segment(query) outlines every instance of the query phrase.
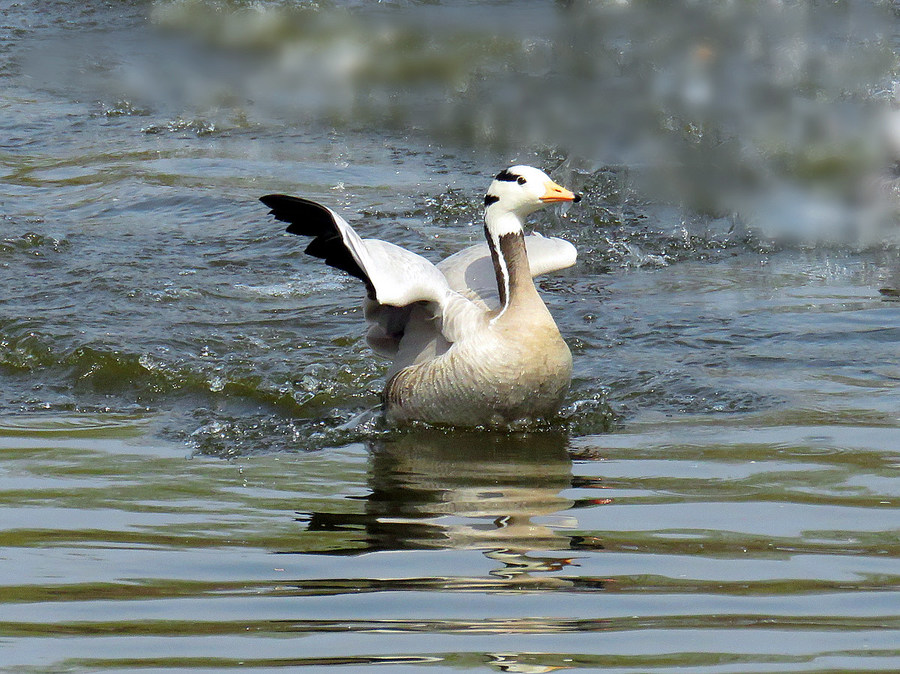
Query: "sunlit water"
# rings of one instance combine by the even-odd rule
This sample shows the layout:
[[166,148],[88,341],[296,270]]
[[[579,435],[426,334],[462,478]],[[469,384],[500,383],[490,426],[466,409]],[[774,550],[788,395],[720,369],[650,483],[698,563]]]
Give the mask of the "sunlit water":
[[[504,38],[473,53],[447,33],[448,62],[422,61],[430,48],[406,32],[361,43],[381,58],[397,40],[431,79],[435,69],[461,92],[447,119],[430,118],[434,92],[403,59],[372,75],[375,85],[336,111],[316,100],[274,97],[279,81],[248,76],[243,89],[224,76],[273,57],[255,42],[320,40],[313,52],[327,55],[346,32],[359,39],[366,18],[313,14],[281,28],[259,4],[247,15],[238,2],[192,14],[211,3],[49,3],[31,6],[2,2],[0,98],[0,670],[20,672],[334,669],[383,671],[848,672],[900,670],[900,301],[900,260],[891,239],[781,246],[761,234],[785,224],[658,205],[649,180],[633,179],[633,167],[587,165],[539,143],[511,150],[512,138],[477,131],[508,114],[503,105],[470,110],[475,82],[487,88],[499,62],[539,62],[542,34],[521,42],[531,22],[555,31],[568,20],[541,3],[524,3]],[[541,289],[576,357],[574,383],[564,408],[551,427],[510,434],[386,429],[375,412],[385,368],[364,345],[359,285],[302,254],[303,241],[283,234],[255,198],[269,192],[299,193],[335,206],[364,231],[438,259],[481,237],[480,202],[491,173],[519,161],[543,166],[587,197],[564,213],[542,213],[534,224],[579,245],[578,266],[542,280]],[[209,16],[227,16],[241,28],[200,48],[195,42]],[[464,25],[476,9],[447,2],[442,22]],[[486,18],[503,15],[506,3],[485,3]],[[624,38],[612,29],[600,36],[621,48]],[[472,58],[483,71],[466,83]],[[765,168],[777,178],[783,156]]]

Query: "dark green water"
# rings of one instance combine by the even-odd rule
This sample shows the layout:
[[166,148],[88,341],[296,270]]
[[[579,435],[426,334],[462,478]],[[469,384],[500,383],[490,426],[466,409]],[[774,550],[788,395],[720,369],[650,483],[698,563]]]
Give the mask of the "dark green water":
[[[874,220],[857,190],[878,181],[890,212],[893,174],[856,131],[893,85],[895,14],[885,5],[749,3],[734,17],[710,4],[380,3],[0,3],[0,670],[16,672],[291,670],[379,671],[850,672],[900,670],[900,304],[878,290],[900,288],[894,216]],[[575,356],[575,380],[553,428],[512,434],[385,430],[374,413],[386,366],[366,351],[358,285],[302,254],[303,244],[267,218],[259,194],[294,192],[335,206],[363,231],[438,259],[480,238],[480,200],[492,173],[516,161],[538,165],[587,196],[576,208],[535,218],[540,230],[577,243],[578,266],[541,282],[542,292]],[[707,62],[724,62],[731,77],[714,115],[697,109]],[[778,113],[781,100],[818,131],[793,135]],[[741,117],[739,102],[759,95],[769,107]]]

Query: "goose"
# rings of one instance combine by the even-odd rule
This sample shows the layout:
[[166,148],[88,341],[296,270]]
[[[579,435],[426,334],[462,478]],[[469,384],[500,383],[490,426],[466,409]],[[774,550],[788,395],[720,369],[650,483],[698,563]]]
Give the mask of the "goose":
[[286,232],[313,238],[304,252],[363,281],[367,292],[362,311],[368,324],[367,341],[374,352],[391,360],[381,404],[388,424],[401,425],[413,422],[464,427],[499,427],[552,417],[559,409],[571,382],[572,355],[534,284],[533,277],[573,266],[578,255],[573,244],[558,238],[523,233],[525,217],[549,204],[580,201],[581,197],[555,183],[546,173],[534,167],[517,165],[499,172],[484,197],[484,242],[467,247],[435,265],[423,257],[391,243],[375,239],[364,239],[338,214],[328,207],[301,197],[273,194],[259,198],[277,220],[289,223]]

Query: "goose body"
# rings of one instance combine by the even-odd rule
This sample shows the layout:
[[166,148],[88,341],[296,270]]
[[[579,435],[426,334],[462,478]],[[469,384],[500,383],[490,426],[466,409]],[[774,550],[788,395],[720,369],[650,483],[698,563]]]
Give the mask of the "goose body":
[[307,199],[271,194],[260,199],[277,219],[290,223],[287,232],[314,237],[305,251],[362,280],[368,289],[363,311],[369,327],[366,339],[375,352],[392,360],[383,397],[384,411],[390,423],[417,421],[458,426],[496,426],[555,414],[570,384],[572,356],[533,282],[532,277],[574,265],[577,250],[562,239],[524,234],[523,221],[530,213],[554,202],[577,201],[581,198],[553,182],[543,171],[527,166],[515,166],[501,172],[492,183],[485,198],[485,243],[468,247],[435,265],[418,255],[393,244],[375,239],[363,239],[335,211]]

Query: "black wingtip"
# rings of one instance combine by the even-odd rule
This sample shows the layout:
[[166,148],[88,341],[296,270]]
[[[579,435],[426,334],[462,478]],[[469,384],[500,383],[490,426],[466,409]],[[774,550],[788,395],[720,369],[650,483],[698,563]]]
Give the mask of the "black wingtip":
[[276,205],[285,199],[286,195],[278,194],[270,194],[259,197],[259,201],[268,207],[274,209]]
[[370,297],[374,297],[374,289],[368,277],[356,261],[344,243],[337,224],[331,211],[321,204],[304,198],[279,194],[269,194],[258,199],[270,209],[270,214],[279,220],[288,223],[286,231],[292,234],[313,237],[305,251],[307,254],[323,259],[328,265],[344,271],[360,279],[365,283]]
[[304,198],[280,194],[270,194],[258,198],[262,203],[270,208],[270,215],[281,221],[288,223],[287,232],[293,234],[307,236],[317,236],[323,233],[334,229],[334,221],[331,213],[327,208],[316,202]]

